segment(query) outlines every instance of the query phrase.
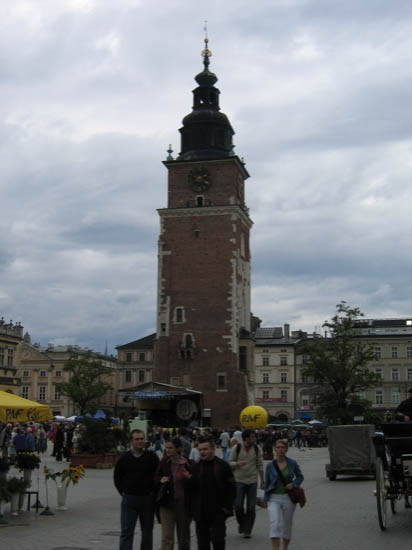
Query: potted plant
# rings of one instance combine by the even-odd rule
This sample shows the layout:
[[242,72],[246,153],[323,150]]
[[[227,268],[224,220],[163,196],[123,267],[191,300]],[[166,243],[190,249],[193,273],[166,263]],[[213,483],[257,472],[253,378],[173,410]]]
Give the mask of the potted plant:
[[18,478],[14,476],[7,481],[7,488],[10,494],[11,508],[11,515],[18,515],[18,511],[19,497],[22,494],[27,490],[29,486],[29,482],[22,478]]
[[114,432],[112,425],[107,420],[95,419],[85,417],[81,426],[76,445],[76,452],[71,455],[71,466],[82,465],[87,468],[95,468],[102,464],[111,467],[117,462],[119,455],[117,448],[119,437],[118,431]]
[[34,469],[39,468],[40,463],[40,459],[38,455],[34,453],[26,452],[17,453],[16,457],[15,464],[18,469],[23,472],[24,479],[29,482],[30,487],[32,473]]
[[56,483],[57,491],[57,509],[66,510],[67,489],[70,483],[76,485],[85,474],[84,467],[81,465],[77,466],[71,466],[62,470],[63,471],[56,472],[45,466],[44,471],[46,481],[52,479]]

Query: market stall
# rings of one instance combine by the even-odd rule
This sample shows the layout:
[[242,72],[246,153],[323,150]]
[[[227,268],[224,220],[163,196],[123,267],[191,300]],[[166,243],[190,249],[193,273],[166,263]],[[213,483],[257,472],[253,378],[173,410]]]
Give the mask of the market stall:
[[0,391],[0,422],[42,422],[54,419],[53,415],[47,405],[42,404],[29,400],[23,398],[7,392]]

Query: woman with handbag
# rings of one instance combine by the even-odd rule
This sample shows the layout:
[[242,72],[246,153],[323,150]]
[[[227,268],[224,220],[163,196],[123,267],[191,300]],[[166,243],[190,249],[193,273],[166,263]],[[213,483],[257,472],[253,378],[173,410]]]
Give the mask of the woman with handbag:
[[191,477],[189,461],[182,454],[183,447],[182,441],[179,437],[175,437],[165,443],[165,455],[161,461],[157,470],[156,479],[158,488],[157,497],[157,503],[158,515],[161,526],[161,550],[172,550],[174,543],[174,531],[176,526],[178,545],[179,550],[190,550],[190,522],[189,481]]
[[287,550],[291,537],[293,515],[296,505],[291,499],[288,492],[294,488],[298,488],[303,480],[303,476],[299,466],[295,460],[286,456],[288,445],[287,441],[279,438],[274,444],[275,459],[267,464],[265,478],[264,500],[267,501],[270,523],[270,536],[272,543],[272,550],[279,550],[281,539],[283,542],[283,550]]

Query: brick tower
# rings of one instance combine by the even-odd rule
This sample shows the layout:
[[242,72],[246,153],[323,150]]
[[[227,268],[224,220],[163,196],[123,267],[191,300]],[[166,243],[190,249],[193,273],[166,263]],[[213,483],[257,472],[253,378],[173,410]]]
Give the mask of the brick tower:
[[157,338],[155,348],[154,379],[159,382],[188,387],[203,393],[205,409],[211,409],[211,425],[222,426],[237,423],[241,409],[248,404],[247,348],[242,343],[241,337],[250,333],[250,261],[249,232],[252,225],[245,202],[244,183],[249,176],[242,161],[233,153],[232,137],[234,133],[227,116],[219,111],[219,90],[214,86],[218,77],[209,71],[210,55],[207,36],[202,54],[204,69],[195,78],[198,86],[194,91],[193,111],[183,119],[181,133],[181,152],[175,161],[170,154],[164,163],[168,171],[168,197],[167,208],[158,210],[160,217],[160,230],[158,260]]

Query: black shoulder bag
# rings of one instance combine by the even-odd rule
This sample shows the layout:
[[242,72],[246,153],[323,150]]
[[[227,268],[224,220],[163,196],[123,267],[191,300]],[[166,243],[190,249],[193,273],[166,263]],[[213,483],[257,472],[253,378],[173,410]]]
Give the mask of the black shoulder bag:
[[292,487],[292,489],[287,489],[287,483],[284,477],[277,464],[276,460],[274,460],[273,463],[277,471],[279,478],[281,482],[284,486],[291,501],[295,504],[299,504],[302,509],[306,503],[306,496],[303,487]]

